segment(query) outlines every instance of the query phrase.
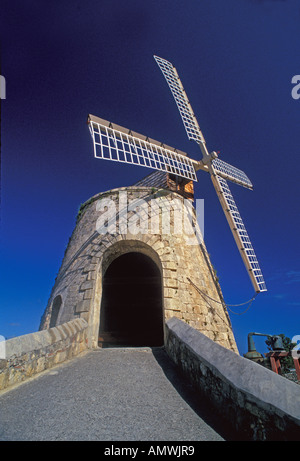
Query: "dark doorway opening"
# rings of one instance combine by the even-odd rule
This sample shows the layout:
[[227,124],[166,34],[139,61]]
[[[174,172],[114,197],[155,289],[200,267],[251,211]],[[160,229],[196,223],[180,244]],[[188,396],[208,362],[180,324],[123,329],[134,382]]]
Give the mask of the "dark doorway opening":
[[163,333],[163,321],[162,288],[161,274],[159,268],[150,257],[138,252],[131,252],[122,255],[114,260],[106,270],[103,281],[103,288],[100,315],[99,345],[150,346],[162,346],[164,342]]
[[59,313],[62,303],[62,299],[60,295],[56,296],[53,302],[52,307],[50,322],[49,328],[55,327],[57,322]]

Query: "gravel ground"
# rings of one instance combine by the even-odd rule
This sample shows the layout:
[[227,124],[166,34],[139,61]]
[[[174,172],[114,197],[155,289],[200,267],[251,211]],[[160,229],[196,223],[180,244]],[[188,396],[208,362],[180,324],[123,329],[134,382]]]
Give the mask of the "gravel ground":
[[108,348],[88,352],[62,365],[56,367],[27,382],[0,394],[0,440],[22,441],[43,441],[47,440],[66,441],[94,440],[113,441],[218,441],[225,440],[225,436],[221,434],[220,423],[206,406],[204,402],[199,400],[190,385],[183,380],[168,357],[163,348]]

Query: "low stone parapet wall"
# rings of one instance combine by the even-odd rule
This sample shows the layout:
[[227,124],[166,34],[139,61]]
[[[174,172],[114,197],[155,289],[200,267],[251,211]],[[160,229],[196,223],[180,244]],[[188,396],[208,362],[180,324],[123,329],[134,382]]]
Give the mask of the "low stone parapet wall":
[[219,345],[177,318],[172,318],[166,322],[166,331],[165,346],[169,355],[184,374],[193,384],[199,392],[199,397],[210,403],[212,411],[229,427],[236,440],[246,440],[267,441],[271,440],[300,441],[300,389],[298,385],[264,367],[249,360]]
[[4,389],[24,381],[34,375],[65,361],[79,354],[87,349],[87,333],[88,325],[86,321],[82,319],[76,319],[71,321],[46,330],[44,330],[13,338],[1,343],[0,374],[0,390]]

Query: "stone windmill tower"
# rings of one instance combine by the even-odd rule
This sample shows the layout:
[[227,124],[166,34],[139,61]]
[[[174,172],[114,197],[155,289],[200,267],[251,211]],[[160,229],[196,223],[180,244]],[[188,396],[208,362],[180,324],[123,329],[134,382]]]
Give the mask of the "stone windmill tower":
[[82,316],[89,324],[89,347],[96,347],[105,343],[155,346],[164,344],[164,325],[167,318],[178,317],[226,348],[237,351],[229,318],[219,285],[202,237],[193,203],[193,181],[197,180],[196,171],[200,169],[209,173],[244,263],[256,293],[267,289],[251,243],[227,183],[227,179],[252,190],[252,185],[245,173],[217,158],[216,152],[208,153],[205,141],[175,68],[167,60],[154,56],[166,79],[179,109],[188,137],[199,145],[203,158],[199,161],[191,159],[183,152],[110,122],[90,115],[88,120],[94,146],[94,156],[98,158],[143,166],[158,170],[132,186],[102,192],[91,198],[82,206],[46,309],[41,322],[41,330]]
[[83,318],[89,323],[89,344],[92,348],[105,343],[138,346],[161,346],[164,342],[164,323],[169,318],[175,316],[183,320],[226,348],[237,350],[229,319],[216,276],[196,221],[196,211],[192,204],[193,186],[190,181],[179,182],[168,173],[154,172],[133,186],[120,188],[97,194],[82,205],[77,218],[77,223],[69,242],[46,309],[41,321],[40,329],[46,329],[79,317]]

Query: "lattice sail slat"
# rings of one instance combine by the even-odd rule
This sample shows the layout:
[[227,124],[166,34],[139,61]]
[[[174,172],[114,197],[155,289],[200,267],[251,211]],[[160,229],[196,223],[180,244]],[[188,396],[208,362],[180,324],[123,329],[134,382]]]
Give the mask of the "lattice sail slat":
[[145,136],[131,134],[132,132],[121,127],[121,131],[106,125],[110,122],[102,123],[90,120],[89,126],[94,146],[94,154],[96,158],[103,159],[141,166],[170,173],[194,181],[198,181],[194,167],[195,162],[186,156],[180,154],[174,150],[167,149],[161,144],[147,141]]
[[254,250],[248,234],[228,185],[225,179],[217,175],[211,175],[211,177],[224,212],[245,265],[248,270],[249,276],[256,292],[268,291]]
[[197,142],[198,143],[205,143],[204,137],[201,131],[189,101],[181,81],[175,68],[170,62],[155,55],[154,57],[164,76],[169,86],[178,108],[189,139]]
[[245,187],[253,190],[253,186],[250,180],[245,173],[241,170],[217,158],[212,160],[212,164],[216,173],[220,176],[237,184]]

